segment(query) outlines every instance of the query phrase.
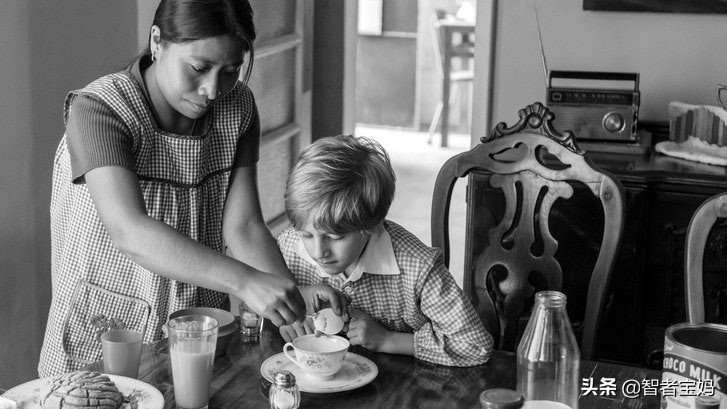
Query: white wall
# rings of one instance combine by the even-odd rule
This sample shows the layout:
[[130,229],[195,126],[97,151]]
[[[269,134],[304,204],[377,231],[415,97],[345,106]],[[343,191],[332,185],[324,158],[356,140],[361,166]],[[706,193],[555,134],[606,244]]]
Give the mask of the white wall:
[[[715,104],[715,85],[727,81],[727,14],[712,15],[633,12],[598,12],[582,10],[582,0],[536,0],[548,66],[552,69],[639,72],[642,96],[640,118],[645,120],[668,121],[667,107],[670,101],[677,100],[695,104]],[[498,0],[496,6],[496,33],[492,89],[492,122],[486,125],[481,117],[476,119],[479,132],[501,121],[505,121],[510,125],[516,121],[518,110],[535,101],[544,101],[545,84],[541,66],[536,26],[532,9],[533,0]],[[478,22],[485,20],[488,7],[479,7],[480,3],[497,0],[481,0],[478,4]],[[484,112],[486,105],[485,97],[480,95],[475,105],[475,112]],[[478,41],[476,55],[486,45]]]
[[49,206],[53,155],[63,132],[62,115],[63,101],[68,91],[81,87],[100,75],[123,68],[137,53],[137,10],[135,2],[111,0],[65,0],[61,2],[42,0],[2,0],[0,4],[0,70],[0,138],[3,144],[0,153],[0,229],[2,240],[0,247],[0,389],[6,389],[24,381],[37,378],[37,364],[50,301],[50,251]]

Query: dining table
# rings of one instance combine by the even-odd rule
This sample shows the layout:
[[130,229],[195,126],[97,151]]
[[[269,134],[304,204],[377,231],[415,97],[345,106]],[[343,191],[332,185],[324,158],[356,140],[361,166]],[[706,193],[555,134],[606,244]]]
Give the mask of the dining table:
[[[350,346],[349,352],[366,358],[375,364],[378,371],[374,379],[364,385],[348,390],[323,393],[301,392],[301,408],[339,409],[356,408],[366,409],[413,408],[481,408],[479,397],[482,391],[492,388],[504,388],[515,389],[517,364],[515,353],[495,350],[486,364],[470,367],[449,367],[430,363],[407,356],[373,352],[358,346]],[[252,339],[235,336],[230,342],[225,353],[215,358],[210,393],[209,409],[269,408],[268,394],[270,383],[261,373],[261,367],[268,359],[281,353],[285,344],[276,327],[266,320],[259,338]],[[624,394],[621,386],[628,382],[640,382],[661,379],[661,371],[606,362],[580,361],[581,381],[590,386],[589,393],[580,393],[579,409],[604,408],[659,408],[659,394],[642,393],[633,397],[631,392]],[[175,405],[171,365],[166,338],[143,346],[138,379],[157,388],[164,397],[164,409],[173,409]],[[99,360],[83,369],[103,372],[103,361]]]

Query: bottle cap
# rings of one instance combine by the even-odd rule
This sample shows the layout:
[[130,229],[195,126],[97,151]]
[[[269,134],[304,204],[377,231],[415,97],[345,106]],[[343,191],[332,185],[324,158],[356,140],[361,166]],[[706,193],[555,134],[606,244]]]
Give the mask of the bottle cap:
[[283,387],[290,387],[296,385],[296,379],[294,375],[289,371],[285,370],[282,370],[275,373],[273,377],[273,380],[276,385]]
[[494,388],[483,391],[480,395],[479,399],[483,408],[488,409],[514,409],[521,408],[524,403],[524,397],[519,393],[513,390],[501,388]]

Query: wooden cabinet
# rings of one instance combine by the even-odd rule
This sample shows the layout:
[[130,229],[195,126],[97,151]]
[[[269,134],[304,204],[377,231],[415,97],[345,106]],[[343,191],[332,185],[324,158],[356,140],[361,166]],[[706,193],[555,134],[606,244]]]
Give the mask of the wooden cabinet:
[[[645,155],[623,155],[599,153],[587,153],[591,160],[599,167],[614,174],[623,184],[626,195],[626,220],[620,253],[611,284],[611,297],[599,334],[601,341],[597,355],[599,359],[646,365],[660,369],[665,329],[672,324],[686,321],[684,294],[684,236],[691,217],[701,203],[711,196],[727,190],[727,168],[702,164],[655,154]],[[711,231],[705,255],[705,292],[707,321],[727,323],[727,224],[720,222]]]

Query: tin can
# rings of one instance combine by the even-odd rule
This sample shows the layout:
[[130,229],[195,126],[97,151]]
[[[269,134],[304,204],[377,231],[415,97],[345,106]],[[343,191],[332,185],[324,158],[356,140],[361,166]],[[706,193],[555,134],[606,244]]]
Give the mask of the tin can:
[[661,390],[661,409],[727,409],[727,325],[707,323],[698,324],[680,323],[666,329]]

